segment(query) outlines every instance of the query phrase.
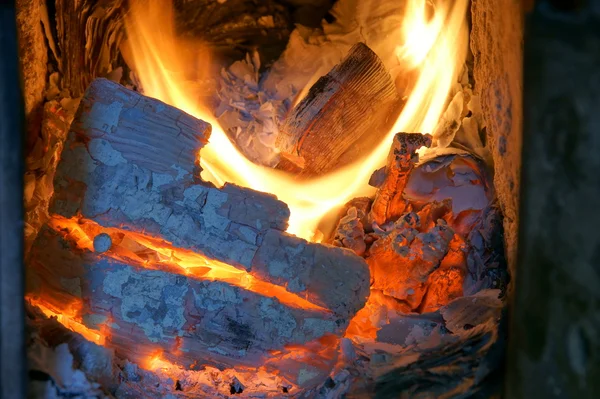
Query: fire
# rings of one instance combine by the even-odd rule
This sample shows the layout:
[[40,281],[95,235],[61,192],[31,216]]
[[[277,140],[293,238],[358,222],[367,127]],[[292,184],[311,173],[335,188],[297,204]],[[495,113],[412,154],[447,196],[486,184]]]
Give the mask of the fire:
[[142,234],[114,228],[105,228],[90,220],[73,218],[69,219],[56,215],[48,222],[49,226],[58,231],[66,232],[70,239],[76,242],[78,247],[94,252],[93,238],[101,234],[106,234],[112,238],[112,246],[105,254],[114,259],[122,262],[135,264],[145,268],[160,270],[170,268],[181,274],[200,279],[222,281],[247,290],[278,299],[281,303],[291,307],[327,312],[330,311],[288,291],[284,287],[260,280],[249,273],[222,262],[208,258],[196,252],[177,248],[167,241]]
[[70,330],[80,334],[89,341],[96,343],[98,345],[105,345],[106,337],[102,331],[94,330],[87,327],[82,323],[77,309],[81,308],[81,304],[73,304],[70,306],[67,305],[60,309],[52,309],[49,304],[38,298],[31,296],[27,296],[26,299],[30,304],[39,308],[43,314],[49,318],[56,318],[57,321],[65,327]]
[[367,183],[372,172],[384,163],[394,133],[401,131],[410,132],[433,132],[444,108],[448,94],[465,60],[468,35],[465,19],[468,0],[457,0],[450,6],[447,1],[433,8],[427,0],[408,0],[400,36],[387,38],[396,49],[399,69],[419,69],[418,77],[406,104],[393,129],[377,149],[361,162],[324,176],[301,182],[282,172],[254,164],[237,151],[212,114],[198,98],[197,93],[181,77],[192,73],[210,75],[210,60],[203,51],[198,63],[190,63],[183,43],[175,37],[170,2],[131,2],[131,10],[126,20],[131,55],[146,95],[157,98],[205,121],[211,123],[213,130],[210,142],[201,152],[201,165],[204,170],[202,177],[219,186],[227,182],[274,194],[290,207],[291,215],[288,232],[309,240],[314,240],[317,227],[324,216],[355,197],[372,193]]

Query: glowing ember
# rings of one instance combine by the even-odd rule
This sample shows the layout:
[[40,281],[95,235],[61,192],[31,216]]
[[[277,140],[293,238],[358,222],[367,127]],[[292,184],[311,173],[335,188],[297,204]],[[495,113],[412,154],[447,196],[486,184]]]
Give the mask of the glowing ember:
[[[411,0],[397,37],[389,37],[389,44],[398,54],[398,64],[416,67],[420,70],[415,86],[402,113],[388,137],[366,160],[325,176],[300,183],[284,173],[252,164],[235,148],[210,112],[206,111],[193,92],[177,75],[197,73],[198,63],[191,63],[183,57],[182,43],[174,37],[172,13],[167,2],[134,3],[126,21],[131,53],[135,63],[136,71],[146,94],[173,105],[212,124],[213,132],[209,144],[202,150],[201,165],[204,169],[203,178],[219,185],[229,181],[259,191],[272,193],[290,206],[291,214],[288,232],[310,240],[314,237],[317,226],[324,216],[354,197],[373,192],[367,184],[370,174],[384,162],[394,133],[400,131],[432,132],[442,112],[451,86],[464,62],[468,35],[465,18],[468,0],[457,0],[452,7],[445,5],[433,9],[433,18],[427,20],[426,0]],[[208,70],[209,60],[203,59],[199,62]]]
[[137,264],[145,268],[156,269],[174,268],[182,274],[205,280],[222,281],[249,291],[255,292],[267,297],[275,297],[283,304],[292,307],[326,312],[330,311],[309,301],[287,291],[284,287],[262,281],[245,271],[219,261],[207,258],[198,253],[177,248],[167,241],[141,234],[113,228],[105,228],[89,220],[69,219],[54,215],[48,225],[56,230],[66,230],[71,238],[75,240],[80,248],[87,249],[94,252],[94,245],[93,238],[104,233],[113,239],[111,248],[105,254],[117,260]]
[[80,308],[81,304],[72,304],[76,306],[65,306],[60,309],[56,309],[50,308],[48,304],[41,299],[31,296],[27,296],[26,299],[30,304],[36,306],[49,318],[56,318],[57,321],[70,330],[78,333],[88,340],[99,345],[105,345],[106,335],[101,331],[91,329],[85,326],[81,321],[78,310],[74,308]]

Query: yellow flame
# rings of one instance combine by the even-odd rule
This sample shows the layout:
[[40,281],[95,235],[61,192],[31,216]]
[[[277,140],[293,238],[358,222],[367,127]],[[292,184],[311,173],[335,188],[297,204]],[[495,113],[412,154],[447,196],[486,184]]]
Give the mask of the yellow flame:
[[[130,53],[145,93],[174,106],[211,124],[213,128],[209,144],[201,150],[201,165],[204,170],[202,177],[220,186],[227,181],[256,190],[274,194],[289,206],[291,215],[288,232],[307,239],[313,239],[317,226],[326,214],[355,197],[373,193],[367,183],[372,172],[384,164],[394,135],[398,132],[432,132],[442,112],[450,90],[465,60],[468,35],[466,21],[467,0],[456,0],[453,5],[441,5],[432,9],[433,17],[427,18],[426,0],[408,0],[402,29],[403,37],[387,38],[398,42],[397,49],[398,62],[408,69],[419,68],[418,79],[394,128],[376,150],[358,164],[351,165],[343,169],[311,180],[298,182],[293,177],[282,172],[254,164],[237,151],[213,115],[207,110],[182,76],[189,68],[189,59],[185,58],[181,41],[175,38],[170,2],[131,2],[131,9],[126,20]],[[208,72],[212,64],[204,51],[194,69],[200,65]]]

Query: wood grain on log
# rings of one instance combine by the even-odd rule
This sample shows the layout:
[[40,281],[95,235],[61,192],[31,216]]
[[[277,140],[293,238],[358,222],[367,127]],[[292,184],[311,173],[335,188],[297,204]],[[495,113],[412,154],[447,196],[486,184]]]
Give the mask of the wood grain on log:
[[378,186],[378,190],[371,209],[370,215],[370,219],[379,225],[382,225],[387,222],[393,222],[406,212],[408,203],[403,196],[404,187],[406,186],[409,174],[413,168],[418,155],[415,153],[418,149],[424,146],[430,146],[432,138],[429,134],[411,133],[398,133],[395,137],[389,154],[385,171],[385,176]]
[[402,101],[397,94],[395,87],[387,70],[375,53],[362,43],[358,43],[350,51],[346,58],[312,86],[306,96],[292,111],[284,122],[276,143],[280,150],[305,159],[305,167],[299,176],[318,175],[343,166],[366,154],[384,138],[391,128],[402,107]]
[[170,242],[173,246],[194,251],[206,257],[230,264],[264,281],[285,287],[288,291],[330,310],[343,319],[349,318],[362,307],[368,295],[368,268],[364,260],[345,249],[311,243],[285,233],[290,212],[285,204],[270,195],[228,184],[221,189],[194,183],[195,156],[208,137],[209,125],[166,105],[127,90],[109,81],[100,79],[94,82],[84,97],[69,134],[55,178],[55,194],[49,212],[68,218],[79,216],[92,220],[106,227],[114,227],[141,232]]
[[195,362],[218,367],[231,367],[237,365],[255,366],[273,350],[283,350],[285,345],[306,343],[330,334],[340,334],[345,327],[332,312],[285,305],[275,298],[265,296],[221,281],[201,280],[153,262],[137,263],[130,258],[126,262],[118,261],[82,248],[61,233],[45,226],[36,239],[30,264],[29,297],[40,297],[47,306],[59,309],[71,308],[76,312],[70,316],[80,319],[83,325],[106,335],[106,345],[115,348],[120,355],[135,361],[148,360],[158,348],[178,359],[177,363],[188,367]]

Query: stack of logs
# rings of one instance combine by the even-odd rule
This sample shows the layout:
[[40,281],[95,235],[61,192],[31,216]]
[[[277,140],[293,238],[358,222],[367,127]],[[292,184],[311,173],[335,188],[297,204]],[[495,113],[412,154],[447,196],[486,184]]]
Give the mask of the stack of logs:
[[[211,126],[157,100],[145,97],[107,80],[97,79],[88,88],[72,124],[54,180],[54,196],[50,206],[51,221],[39,234],[30,253],[30,296],[59,311],[67,309],[85,326],[106,335],[106,343],[127,359],[143,361],[159,350],[182,366],[211,365],[222,368],[241,366],[256,367],[271,358],[274,351],[342,335],[351,318],[363,307],[369,293],[369,270],[364,260],[346,249],[311,243],[285,233],[289,211],[286,205],[270,195],[228,184],[220,189],[198,180],[198,152],[210,137]],[[288,368],[291,382],[300,386],[314,383],[324,375],[311,369],[316,367],[299,359],[295,368]],[[192,264],[186,269],[181,263],[183,254],[191,254]],[[219,268],[226,269],[231,277],[220,277]],[[307,373],[320,378],[306,378]]]

